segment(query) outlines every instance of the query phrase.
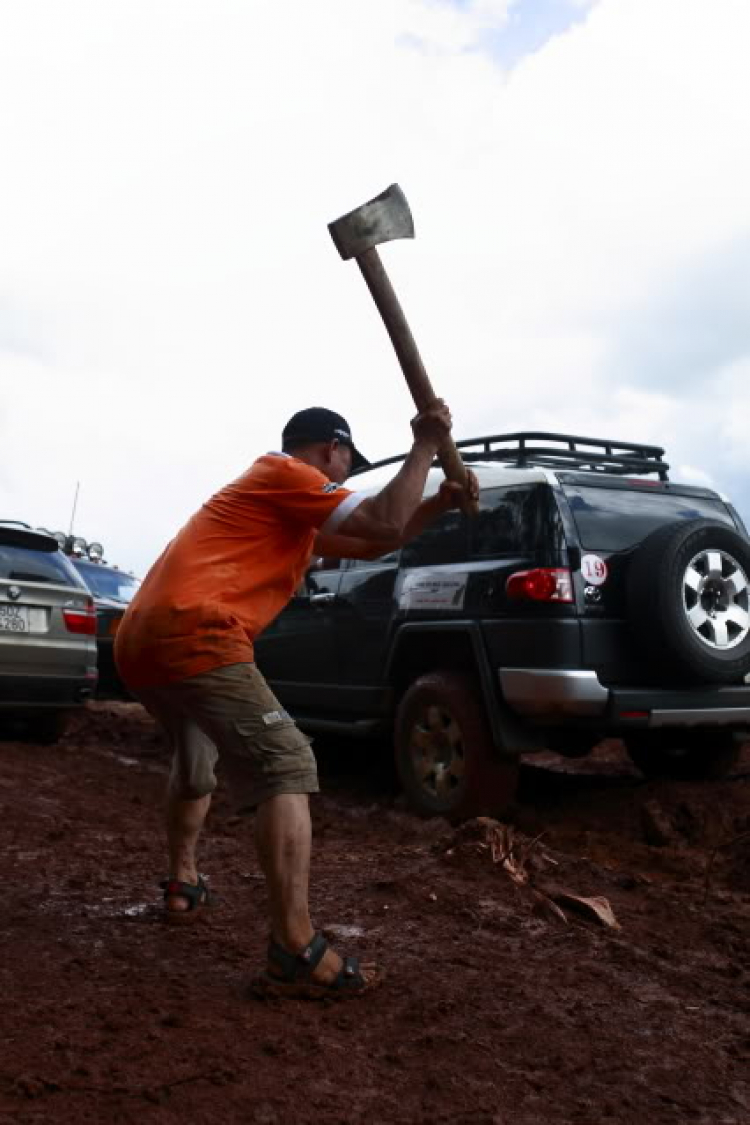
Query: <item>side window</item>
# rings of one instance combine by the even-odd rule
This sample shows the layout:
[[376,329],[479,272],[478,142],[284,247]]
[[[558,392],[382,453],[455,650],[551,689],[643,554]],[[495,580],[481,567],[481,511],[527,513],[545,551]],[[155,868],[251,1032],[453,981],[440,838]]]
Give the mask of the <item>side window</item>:
[[317,557],[308,569],[314,571],[327,570],[325,571],[341,569],[342,565],[342,559],[338,557]]
[[336,573],[342,566],[342,560],[338,558],[313,557],[309,566],[303,578],[295,592],[295,597],[305,597],[315,593],[327,592],[333,580],[338,583],[338,577]]
[[397,549],[371,560],[353,559],[347,560],[347,569],[378,566],[397,563],[399,559],[400,549]]
[[540,486],[526,486],[515,486],[485,490],[480,493],[480,512],[470,523],[471,556],[475,558],[488,558],[505,555],[527,554],[535,549],[538,539]]
[[401,565],[407,567],[447,564],[457,562],[466,562],[468,555],[468,534],[466,517],[459,510],[451,510],[445,514],[416,538],[404,546],[401,553]]

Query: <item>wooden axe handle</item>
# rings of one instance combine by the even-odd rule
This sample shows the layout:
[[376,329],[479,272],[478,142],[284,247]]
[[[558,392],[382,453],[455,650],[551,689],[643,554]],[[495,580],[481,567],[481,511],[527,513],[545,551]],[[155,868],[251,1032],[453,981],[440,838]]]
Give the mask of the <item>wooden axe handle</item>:
[[[390,337],[417,410],[422,414],[435,404],[436,397],[412,334],[398,299],[376,248],[371,247],[356,258],[361,271]],[[437,457],[447,479],[459,483],[466,489],[468,482],[467,470],[451,437],[438,451]],[[476,514],[477,505],[467,500],[464,510],[469,514]]]

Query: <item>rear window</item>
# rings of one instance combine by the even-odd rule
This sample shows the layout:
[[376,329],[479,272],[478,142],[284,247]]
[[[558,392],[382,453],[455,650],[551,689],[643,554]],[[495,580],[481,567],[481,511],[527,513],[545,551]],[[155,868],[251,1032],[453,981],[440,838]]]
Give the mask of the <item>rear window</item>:
[[709,518],[717,520],[737,530],[731,516],[721,501],[708,498],[662,492],[577,486],[567,485],[565,490],[575,521],[582,547],[587,550],[616,551],[629,549],[639,544],[652,532],[663,525],[677,521]]
[[451,510],[438,519],[416,538],[403,546],[400,563],[405,567],[416,567],[432,565],[442,565],[466,561],[468,548],[466,518],[457,510]]
[[12,581],[42,582],[86,589],[85,584],[63,554],[59,552],[35,551],[27,548],[0,544],[0,578]]
[[560,546],[562,534],[557,508],[550,490],[546,485],[533,484],[489,489],[481,491],[479,512],[470,522],[469,528],[472,557],[480,559],[507,556],[530,555],[548,543],[554,550]]
[[546,484],[526,484],[485,489],[480,492],[478,513],[469,519],[457,510],[450,511],[425,530],[421,535],[403,548],[400,562],[407,567],[457,563],[476,560],[536,555],[545,566],[547,558],[556,559],[564,543],[562,526],[553,493]]

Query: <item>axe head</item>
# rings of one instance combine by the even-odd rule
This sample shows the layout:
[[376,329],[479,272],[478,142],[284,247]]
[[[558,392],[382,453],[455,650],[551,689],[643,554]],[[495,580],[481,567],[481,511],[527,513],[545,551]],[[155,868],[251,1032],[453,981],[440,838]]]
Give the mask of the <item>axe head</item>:
[[341,257],[345,260],[358,257],[368,250],[384,242],[400,238],[414,238],[413,221],[407,200],[399,186],[393,183],[381,194],[329,224],[328,228]]

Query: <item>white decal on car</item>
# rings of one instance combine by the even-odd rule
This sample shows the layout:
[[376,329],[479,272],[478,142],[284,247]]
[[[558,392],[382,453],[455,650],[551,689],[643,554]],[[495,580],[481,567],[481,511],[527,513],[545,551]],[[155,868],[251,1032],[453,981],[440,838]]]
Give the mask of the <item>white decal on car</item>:
[[600,586],[605,583],[608,577],[608,568],[606,563],[600,556],[593,554],[587,554],[582,557],[581,562],[581,572],[584,579],[589,585],[596,586]]
[[468,572],[447,574],[418,572],[406,574],[401,590],[399,601],[400,608],[404,610],[435,609],[459,609],[463,608],[468,578]]

